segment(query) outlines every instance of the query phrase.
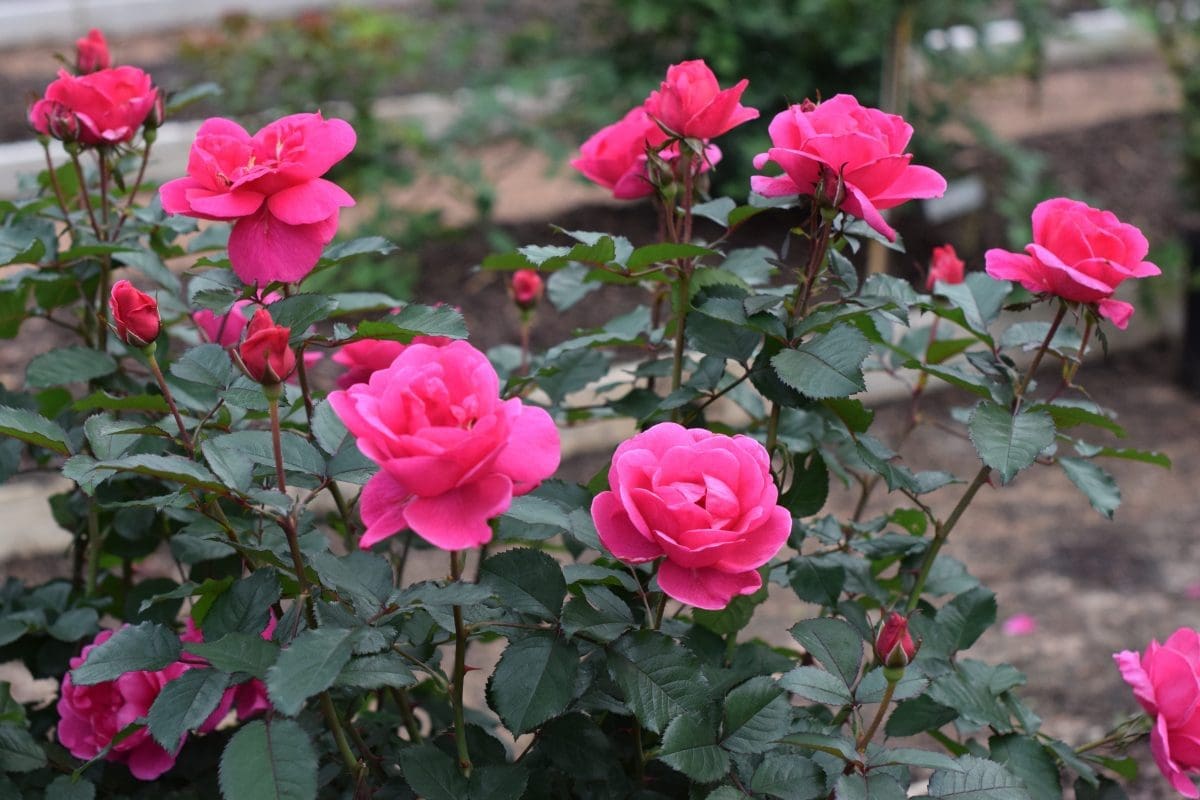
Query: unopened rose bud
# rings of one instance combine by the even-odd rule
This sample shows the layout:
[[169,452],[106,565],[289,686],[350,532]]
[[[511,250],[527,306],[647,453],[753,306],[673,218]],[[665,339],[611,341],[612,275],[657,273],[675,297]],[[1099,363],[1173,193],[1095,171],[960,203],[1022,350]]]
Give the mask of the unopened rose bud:
[[164,122],[166,117],[165,102],[165,95],[162,89],[158,87],[154,87],[155,99],[151,109],[145,120],[144,125],[147,131],[155,130],[160,127]]
[[517,306],[523,310],[529,310],[535,307],[544,294],[544,283],[538,272],[533,269],[520,269],[513,274],[511,286],[512,296]]
[[30,123],[38,132],[68,144],[78,141],[81,131],[80,121],[76,114],[65,105],[56,101],[43,99],[36,102],[30,109],[28,117]]
[[278,385],[291,375],[296,366],[296,357],[289,345],[290,328],[275,324],[266,309],[258,309],[250,321],[245,338],[238,349],[238,355],[247,374],[256,381],[268,386]]
[[146,347],[158,337],[160,330],[160,320],[157,304],[154,298],[136,288],[127,280],[120,280],[113,285],[109,300],[110,316],[119,338],[127,344],[137,347]]
[[963,282],[965,265],[963,261],[959,258],[953,246],[948,244],[933,248],[930,268],[926,283],[927,289],[932,289],[936,282],[940,281],[946,284],[958,284]]
[[85,37],[79,38],[76,42],[76,74],[83,75],[109,68],[111,64],[111,58],[107,43],[101,31],[93,27]]
[[876,658],[886,668],[901,669],[909,664],[915,656],[918,648],[914,643],[908,630],[908,619],[897,612],[891,612],[885,619],[876,637],[874,647]]

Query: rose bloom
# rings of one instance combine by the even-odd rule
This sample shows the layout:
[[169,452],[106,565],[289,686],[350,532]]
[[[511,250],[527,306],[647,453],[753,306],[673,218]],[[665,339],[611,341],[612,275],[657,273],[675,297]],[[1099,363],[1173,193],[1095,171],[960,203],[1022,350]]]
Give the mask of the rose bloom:
[[163,207],[168,213],[234,222],[229,241],[229,258],[234,271],[246,284],[301,281],[313,268],[337,230],[340,208],[354,205],[354,199],[339,186],[320,177],[353,149],[357,135],[348,123],[339,119],[325,120],[319,113],[291,115],[270,123],[252,136],[236,123],[225,118],[209,118],[200,127],[191,148],[186,177],[169,181],[159,189]]
[[360,451],[382,468],[364,487],[359,505],[366,530],[359,543],[364,549],[406,528],[438,547],[447,550],[461,550],[486,543],[493,535],[487,521],[507,510],[514,496],[529,492],[556,470],[560,459],[559,435],[547,411],[523,404],[520,399],[500,400],[498,375],[485,356],[465,341],[455,341],[440,348],[418,343],[408,346],[387,368],[374,372],[368,381],[331,393],[327,399],[356,440]]
[[[637,199],[652,194],[655,189],[648,172],[647,148],[658,150],[666,142],[667,136],[647,114],[642,106],[631,110],[619,121],[603,128],[582,144],[580,156],[569,163],[594,183],[611,190],[615,199]],[[698,165],[698,173],[705,172],[721,160],[721,150],[713,144],[705,146],[705,157]],[[678,158],[679,147],[676,142],[659,151],[659,156],[668,162]]]
[[105,38],[100,30],[92,27],[87,35],[76,40],[76,73],[85,74],[109,68],[111,64],[111,58]]
[[932,290],[935,284],[940,281],[946,284],[958,284],[963,282],[965,266],[964,262],[958,257],[953,245],[947,244],[933,248],[930,268],[926,283],[927,289]]
[[131,66],[121,66],[76,76],[61,69],[57,79],[48,85],[43,97],[32,106],[29,112],[29,122],[40,134],[66,138],[52,130],[52,120],[61,119],[64,109],[78,119],[77,137],[80,143],[90,146],[123,144],[131,141],[155,105],[159,93],[146,72]]
[[743,123],[760,117],[758,110],[741,105],[740,99],[748,84],[748,79],[743,79],[729,89],[721,90],[715,75],[703,60],[689,60],[669,67],[666,78],[661,84],[659,90],[652,92],[645,102],[646,113],[670,131],[684,138],[707,139],[714,138]]
[[[374,372],[388,367],[410,344],[388,340],[363,339],[344,345],[331,357],[334,362],[346,367],[346,371],[336,379],[339,389],[347,389],[355,384],[367,382]],[[447,337],[418,335],[412,339],[411,344],[424,344],[436,347],[444,346],[454,340]]]
[[792,106],[777,115],[768,127],[773,147],[754,158],[755,169],[762,169],[768,161],[778,164],[784,172],[779,177],[755,176],[751,178],[752,189],[763,196],[812,195],[820,188],[819,202],[836,204],[841,211],[865,221],[892,242],[897,237],[880,212],[912,199],[940,197],[946,189],[946,179],[930,168],[911,164],[912,154],[904,152],[914,131],[900,116],[861,106],[853,96],[840,94],[817,105],[807,102]]
[[617,559],[631,564],[664,558],[658,569],[658,585],[668,596],[696,607],[713,610],[725,608],[734,596],[754,593],[763,583],[757,570],[777,553],[790,535],[792,520],[788,511],[777,504],[778,492],[771,475],[768,452],[759,442],[746,436],[724,436],[701,429],[688,429],[673,423],[660,423],[617,446],[608,475],[610,490],[597,495],[590,510],[602,543]]
[[1200,792],[1185,773],[1200,771],[1200,633],[1190,628],[1179,628],[1162,644],[1152,640],[1143,655],[1127,650],[1113,655],[1123,678],[1133,689],[1134,696],[1155,723],[1151,733],[1151,750],[1157,765],[1175,789],[1187,798],[1200,798]]
[[513,273],[511,284],[512,295],[515,303],[522,309],[531,309],[538,303],[544,292],[544,283],[539,273],[533,269],[520,269]]
[[160,331],[160,320],[156,299],[137,289],[127,280],[119,280],[112,286],[109,304],[111,317],[118,336],[125,343],[138,347],[144,347],[156,339]]
[[[69,672],[63,678],[56,708],[60,718],[57,729],[58,741],[77,758],[89,760],[98,755],[121,730],[137,720],[145,717],[154,701],[167,683],[186,671],[187,666],[179,661],[161,670],[128,672],[113,680],[86,686],[74,686]],[[135,777],[142,780],[153,780],[171,768],[175,761],[175,753],[169,753],[154,741],[148,729],[143,727],[113,746],[105,757],[109,761],[126,764]],[[91,644],[69,662],[71,670],[81,666],[92,649],[113,636],[113,630],[100,631]]]
[[1038,203],[1032,214],[1033,242],[1025,247],[1025,255],[992,248],[985,253],[986,273],[995,279],[1016,281],[1031,292],[1052,294],[1068,301],[1096,305],[1099,315],[1110,320],[1120,329],[1126,328],[1135,308],[1130,303],[1112,299],[1113,292],[1126,279],[1161,275],[1159,267],[1145,260],[1149,248],[1147,240],[1137,227],[1120,221],[1113,213],[1093,208],[1082,202],[1064,198],[1055,198]]
[[238,354],[250,377],[264,384],[278,384],[290,376],[296,367],[296,356],[289,344],[290,328],[275,324],[267,308],[261,308],[256,311],[247,328],[246,336],[238,348]]

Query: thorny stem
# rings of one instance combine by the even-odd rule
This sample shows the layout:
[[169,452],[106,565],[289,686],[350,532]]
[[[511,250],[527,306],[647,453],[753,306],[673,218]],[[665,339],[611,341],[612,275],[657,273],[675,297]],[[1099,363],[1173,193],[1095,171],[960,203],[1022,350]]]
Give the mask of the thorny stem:
[[876,710],[875,716],[869,726],[859,737],[856,744],[856,748],[859,753],[864,753],[868,745],[874,736],[887,713],[898,682],[888,680],[884,694]]
[[668,597],[664,591],[655,610],[653,629],[658,630],[660,629],[668,599]]
[[88,191],[84,172],[77,153],[70,153],[70,157],[76,173],[77,177],[82,204],[86,212],[94,232],[98,239],[103,239],[103,235],[95,216]]
[[141,161],[137,175],[128,193],[126,201],[116,222],[113,238],[115,239],[131,214],[133,204],[144,179],[148,163],[152,141],[147,141],[143,149]]
[[97,502],[95,498],[90,498],[88,505],[88,539],[86,547],[85,582],[85,595],[90,597],[95,593],[97,582],[99,557],[103,542],[100,529]]
[[64,220],[68,230],[73,230],[73,227],[66,201],[54,167],[47,142],[42,145],[47,166],[47,172],[50,184],[53,190],[59,209],[63,212]]
[[146,351],[147,358],[151,371],[174,418],[177,425],[182,443],[190,456],[194,456],[194,445],[179,411],[176,403],[169,389],[151,345]]
[[[679,389],[682,383],[682,374],[686,345],[686,321],[690,299],[690,282],[693,266],[692,259],[679,259],[677,263],[678,277],[675,284],[676,294],[676,324],[673,357],[671,391]],[[681,145],[677,164],[683,180],[683,196],[682,200],[683,226],[682,234],[672,225],[672,241],[678,243],[690,241],[692,226],[692,195],[694,188],[692,160],[686,148]],[[673,209],[668,209],[668,214],[673,217]],[[675,415],[681,415],[682,411],[677,411]]]
[[[273,452],[276,470],[277,490],[286,495],[287,491],[282,450],[280,421],[278,405],[280,392],[278,387],[266,389],[269,405]],[[288,542],[302,602],[307,605],[310,598],[310,589],[305,571],[295,523],[292,515],[288,514],[280,521]]]
[[[945,521],[935,524],[935,535],[926,553],[919,570],[906,606],[906,611],[909,615],[916,609],[929,574],[938,553],[945,543],[953,529],[978,491],[987,481],[991,468],[985,464],[979,470]],[[1050,327],[1029,368],[1014,391],[1012,410],[1014,416],[1019,413],[1024,395],[1065,315],[1067,309],[1065,303],[1059,309]]]
[[[464,708],[464,680],[466,672],[466,665],[465,661],[467,644],[466,628],[463,621],[463,614],[461,605],[453,605],[455,633],[454,669],[451,690],[456,745],[460,769],[465,777],[470,777],[472,766],[466,735]],[[450,564],[451,578],[456,581],[461,578],[462,566],[459,552],[451,550],[450,555]]]
[[414,713],[407,691],[402,689],[390,689],[390,693],[400,712],[406,730],[412,743],[419,744],[423,741],[420,731],[420,725]]
[[351,748],[339,719],[331,698],[327,691],[322,691],[319,698],[322,712],[329,726],[344,765],[351,776],[356,782],[361,779],[363,768]]

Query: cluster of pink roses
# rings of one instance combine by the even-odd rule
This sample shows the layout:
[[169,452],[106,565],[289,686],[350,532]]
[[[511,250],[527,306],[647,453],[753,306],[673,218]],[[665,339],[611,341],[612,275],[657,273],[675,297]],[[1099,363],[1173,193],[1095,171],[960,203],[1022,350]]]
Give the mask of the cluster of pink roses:
[[[127,672],[114,680],[88,685],[74,685],[70,673],[63,677],[56,707],[60,717],[57,729],[58,741],[78,758],[90,761],[111,745],[105,757],[109,761],[126,764],[134,776],[142,780],[153,780],[171,768],[187,735],[173,751],[165,750],[144,726],[112,745],[114,737],[132,723],[145,719],[152,705],[166,685],[188,670],[208,665],[205,660],[194,656],[187,656],[160,670]],[[267,711],[270,707],[265,685],[256,678],[225,690],[217,707],[197,729],[199,733],[210,733],[234,710],[238,719],[243,721]],[[114,631],[104,630],[69,663],[72,670],[82,666],[91,651],[113,637]],[[183,642],[201,642],[202,636],[189,619],[185,633],[180,637]],[[272,619],[263,633],[264,638],[270,638],[276,622]]]
[[28,119],[33,128],[41,134],[66,142],[88,147],[121,145],[130,142],[145,122],[157,128],[163,120],[163,98],[147,73],[133,66],[110,67],[111,57],[102,33],[95,29],[77,42],[76,75],[63,69],[29,110]]

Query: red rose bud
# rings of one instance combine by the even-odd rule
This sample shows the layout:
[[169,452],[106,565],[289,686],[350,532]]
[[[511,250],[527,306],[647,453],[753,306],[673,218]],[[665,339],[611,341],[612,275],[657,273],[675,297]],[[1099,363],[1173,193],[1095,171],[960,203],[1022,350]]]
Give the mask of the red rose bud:
[[932,289],[936,282],[940,281],[946,284],[958,284],[963,282],[965,264],[957,255],[953,245],[947,244],[933,249],[930,268],[926,283],[927,289]]
[[908,665],[916,655],[917,649],[908,631],[908,619],[897,612],[891,612],[886,618],[877,635],[874,647],[876,657],[885,667],[902,668]]
[[144,124],[146,129],[151,130],[155,130],[161,126],[165,120],[166,116],[165,103],[165,95],[162,89],[158,87],[154,87],[155,95],[155,100],[150,112],[147,116]]
[[76,42],[76,74],[86,74],[109,68],[111,64],[111,58],[106,40],[101,31],[93,27],[85,37],[79,38]]
[[57,102],[41,100],[37,102],[29,111],[29,121],[35,130],[62,142],[69,143],[75,142],[79,139],[81,130],[80,122],[76,114],[65,105]]
[[289,345],[290,328],[275,325],[267,309],[259,309],[253,316],[247,329],[247,335],[238,349],[238,354],[248,375],[264,385],[277,385],[292,374],[296,366],[296,357]]
[[513,274],[511,287],[513,299],[519,308],[526,310],[534,308],[544,294],[544,281],[535,269],[520,269]]
[[136,288],[127,280],[121,280],[113,285],[109,299],[110,316],[119,338],[127,344],[137,347],[146,347],[158,337],[160,330],[160,320],[157,304],[154,298]]

